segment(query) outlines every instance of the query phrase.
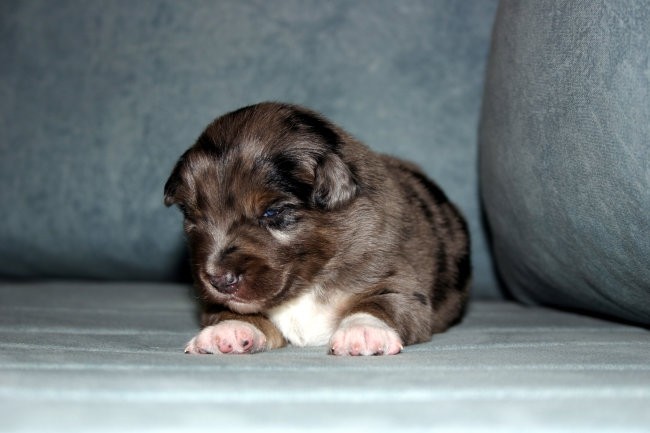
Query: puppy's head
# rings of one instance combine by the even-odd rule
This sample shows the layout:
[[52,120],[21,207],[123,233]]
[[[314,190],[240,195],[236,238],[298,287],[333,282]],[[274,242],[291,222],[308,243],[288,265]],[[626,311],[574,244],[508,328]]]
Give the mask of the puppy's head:
[[332,215],[342,210],[355,199],[359,188],[353,168],[341,156],[347,139],[342,131],[315,113],[297,106],[272,103],[264,103],[241,109],[218,118],[203,132],[195,144],[181,156],[165,186],[165,205],[178,205],[184,215],[184,227],[190,248],[195,282],[208,302],[216,302],[242,313],[253,313],[272,307],[291,297],[309,284],[336,251],[336,228],[332,223]]

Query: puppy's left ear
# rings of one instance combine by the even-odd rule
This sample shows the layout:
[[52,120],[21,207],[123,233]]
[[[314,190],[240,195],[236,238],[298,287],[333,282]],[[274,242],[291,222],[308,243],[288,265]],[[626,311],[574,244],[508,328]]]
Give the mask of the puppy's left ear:
[[335,153],[330,153],[321,160],[316,166],[312,198],[313,203],[318,207],[329,210],[333,210],[341,208],[352,201],[358,195],[358,186],[353,173],[349,166]]

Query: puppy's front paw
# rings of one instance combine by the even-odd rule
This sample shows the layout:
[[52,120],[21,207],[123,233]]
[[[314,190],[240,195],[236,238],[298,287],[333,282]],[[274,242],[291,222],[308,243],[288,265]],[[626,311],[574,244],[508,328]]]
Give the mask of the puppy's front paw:
[[399,353],[403,348],[402,342],[396,331],[391,328],[384,322],[369,314],[361,313],[357,313],[346,318],[342,321],[337,330],[330,339],[330,352],[335,355],[350,355],[354,356],[363,355],[391,355]]
[[190,341],[185,349],[185,353],[194,354],[238,354],[259,352],[266,348],[266,337],[258,328],[251,324],[243,321],[235,320],[226,320],[215,325],[209,326],[203,329]]

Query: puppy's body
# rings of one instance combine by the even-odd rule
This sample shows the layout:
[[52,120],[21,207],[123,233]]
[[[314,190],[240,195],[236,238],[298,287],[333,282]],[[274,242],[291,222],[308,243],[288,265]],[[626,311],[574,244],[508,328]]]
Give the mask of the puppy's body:
[[446,196],[412,164],[375,153],[320,115],[295,105],[264,103],[234,111],[215,120],[180,159],[165,187],[165,204],[178,204],[186,215],[184,224],[192,257],[194,279],[204,301],[203,330],[188,344],[188,353],[243,353],[275,348],[290,342],[295,345],[329,345],[334,354],[384,354],[400,352],[402,345],[428,341],[433,333],[442,332],[460,318],[466,299],[470,273],[468,236],[465,222]]

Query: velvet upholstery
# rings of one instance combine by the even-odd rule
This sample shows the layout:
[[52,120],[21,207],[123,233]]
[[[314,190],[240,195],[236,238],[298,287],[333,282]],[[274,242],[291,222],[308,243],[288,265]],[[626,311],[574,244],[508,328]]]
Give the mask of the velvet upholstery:
[[403,431],[520,432],[524,431],[619,432],[644,432],[650,424],[650,341],[647,330],[536,307],[530,308],[504,301],[474,301],[463,323],[423,344],[406,347],[403,353],[392,357],[338,357],[327,355],[327,347],[289,348],[248,356],[204,356],[183,354],[182,347],[196,332],[195,304],[186,285],[154,283],[103,283],[53,282],[0,284],[0,432],[116,432],[135,431],[186,432],[225,431],[245,432],[363,431],[386,432]]
[[10,207],[0,228],[0,275],[11,277],[44,277],[157,280],[179,279],[187,268],[179,214],[162,206],[162,187],[176,160],[213,118],[245,105],[268,99],[303,104],[322,112],[375,149],[419,162],[466,214],[474,235],[475,294],[498,297],[480,224],[476,164],[476,137],[485,62],[496,1],[376,1],[278,2],[230,1],[226,2],[122,1],[91,2],[38,0],[26,2],[11,1],[0,4],[2,37],[0,43],[0,196]]
[[624,1],[613,3],[581,2],[531,2],[523,5],[516,1],[503,1],[499,10],[487,78],[481,132],[481,183],[487,216],[494,239],[495,258],[502,276],[512,294],[522,301],[590,312],[650,326],[650,72],[650,7],[647,2]]

